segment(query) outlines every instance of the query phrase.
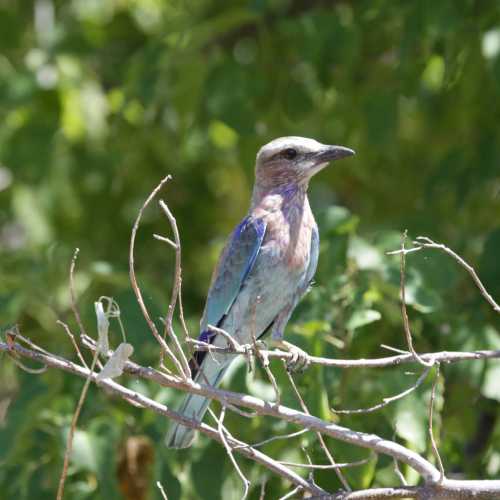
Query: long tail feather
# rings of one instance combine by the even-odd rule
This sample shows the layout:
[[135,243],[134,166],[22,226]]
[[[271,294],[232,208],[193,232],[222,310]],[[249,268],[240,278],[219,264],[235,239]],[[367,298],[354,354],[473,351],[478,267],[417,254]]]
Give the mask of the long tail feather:
[[[210,357],[206,357],[203,362],[201,367],[195,378],[195,381],[217,387],[220,383],[231,361],[216,360]],[[198,422],[201,422],[209,406],[210,399],[200,395],[192,394],[187,394],[178,410],[179,413]],[[171,422],[166,438],[166,445],[171,448],[186,448],[192,445],[195,435],[195,430],[176,422]]]

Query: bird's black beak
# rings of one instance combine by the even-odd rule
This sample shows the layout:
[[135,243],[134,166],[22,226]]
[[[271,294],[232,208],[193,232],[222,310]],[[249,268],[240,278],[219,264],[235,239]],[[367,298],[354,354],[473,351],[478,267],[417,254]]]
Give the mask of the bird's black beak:
[[349,148],[335,145],[330,145],[332,146],[327,146],[316,154],[317,164],[324,163],[344,158],[350,156],[355,155],[355,151]]

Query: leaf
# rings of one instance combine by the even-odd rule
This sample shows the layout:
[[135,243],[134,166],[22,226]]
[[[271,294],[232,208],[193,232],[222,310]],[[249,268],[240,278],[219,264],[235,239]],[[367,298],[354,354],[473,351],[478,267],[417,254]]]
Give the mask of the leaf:
[[481,394],[486,397],[500,401],[500,363],[494,361],[488,362],[488,364],[481,389]]
[[353,313],[349,319],[346,324],[346,328],[350,330],[354,330],[361,327],[379,320],[381,319],[381,313],[378,311],[370,309],[366,309],[362,310],[358,310]]
[[130,356],[131,356],[134,350],[132,345],[124,342],[122,342],[118,347],[113,354],[109,359],[101,371],[97,376],[97,380],[103,380],[107,378],[115,378],[119,376],[123,373],[123,369]]
[[102,302],[97,300],[94,304],[97,320],[98,333],[98,337],[97,348],[100,353],[107,355],[109,348],[108,332],[109,330],[109,320],[107,315],[105,314]]
[[359,269],[367,270],[365,269],[381,270],[383,265],[383,258],[380,250],[363,239],[358,237],[353,237],[349,245],[348,256],[355,261]]
[[79,469],[89,470],[97,473],[98,465],[98,458],[93,436],[88,432],[77,429],[75,432],[73,442],[71,458],[71,465]]
[[246,379],[246,383],[249,393],[254,396],[264,400],[265,401],[275,401],[276,397],[274,389],[271,384],[258,379],[255,377],[255,373],[248,373]]
[[419,452],[423,452],[426,448],[427,410],[426,405],[423,404],[423,400],[414,394],[412,394],[399,401],[397,405],[395,425],[397,435],[409,442],[412,448]]

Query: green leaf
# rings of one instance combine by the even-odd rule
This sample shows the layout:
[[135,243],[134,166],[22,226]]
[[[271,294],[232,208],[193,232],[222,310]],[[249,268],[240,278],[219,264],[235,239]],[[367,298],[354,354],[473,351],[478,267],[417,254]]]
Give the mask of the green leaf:
[[397,435],[407,441],[411,448],[419,452],[425,451],[427,440],[428,414],[428,406],[420,393],[412,393],[396,403],[395,422],[395,427]]
[[369,324],[381,319],[381,313],[378,311],[370,309],[366,309],[362,310],[357,310],[354,312],[346,323],[346,328],[350,330],[355,330]]
[[498,361],[492,360],[487,362],[488,364],[484,376],[484,380],[481,389],[481,394],[486,397],[500,401],[500,364]]

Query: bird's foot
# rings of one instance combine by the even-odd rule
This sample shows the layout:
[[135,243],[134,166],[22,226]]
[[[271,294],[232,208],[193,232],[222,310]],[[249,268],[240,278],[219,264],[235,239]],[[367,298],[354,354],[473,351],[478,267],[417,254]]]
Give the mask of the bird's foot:
[[286,367],[289,372],[297,372],[301,373],[305,371],[308,367],[310,363],[310,359],[308,354],[303,350],[291,343],[281,340],[278,345],[288,351],[292,356],[286,362]]
[[255,340],[254,345],[254,349],[257,351],[267,351],[268,349],[268,347],[267,343],[263,340]]
[[264,367],[269,366],[269,358],[267,354],[268,347],[265,341],[261,340],[254,340],[253,345],[251,349],[255,357],[259,359]]

